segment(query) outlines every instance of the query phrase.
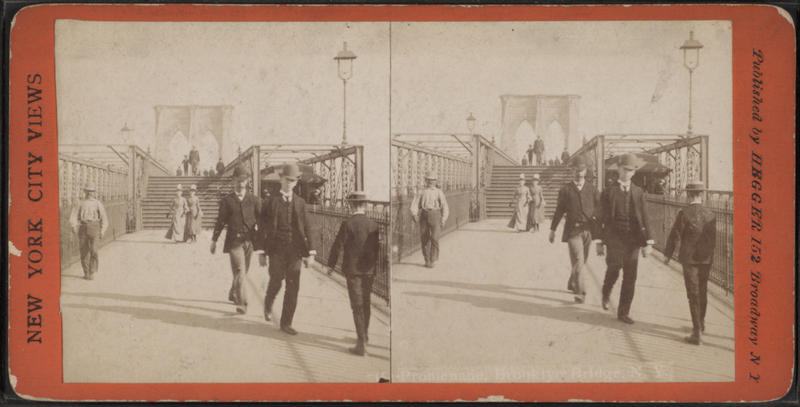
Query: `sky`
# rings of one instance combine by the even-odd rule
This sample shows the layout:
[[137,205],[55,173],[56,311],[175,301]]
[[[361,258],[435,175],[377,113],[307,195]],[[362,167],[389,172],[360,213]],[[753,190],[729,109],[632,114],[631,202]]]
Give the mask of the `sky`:
[[337,75],[337,63],[333,60],[345,42],[356,55],[352,76],[347,85],[347,143],[364,146],[365,170],[365,190],[373,200],[389,201],[389,23],[288,23],[128,22],[97,22],[58,20],[56,24],[56,75],[59,143],[123,143],[121,128],[125,125],[134,130],[129,141],[144,148],[155,147],[155,105],[233,105],[231,138],[226,141],[223,158],[226,163],[233,159],[238,145],[244,150],[252,144],[338,144],[342,142],[343,84]]
[[[730,21],[648,21],[644,22],[421,22],[392,24],[392,133],[410,133],[469,132],[466,119],[471,113],[476,118],[475,131],[490,139],[501,135],[501,95],[580,95],[578,133],[588,139],[600,134],[637,133],[679,134],[688,131],[689,74],[683,63],[683,53],[679,48],[689,37],[689,30],[704,46],[700,55],[700,64],[693,74],[692,124],[694,133],[709,135],[710,189],[732,190],[732,34]],[[523,128],[521,132],[533,135],[532,128]]]

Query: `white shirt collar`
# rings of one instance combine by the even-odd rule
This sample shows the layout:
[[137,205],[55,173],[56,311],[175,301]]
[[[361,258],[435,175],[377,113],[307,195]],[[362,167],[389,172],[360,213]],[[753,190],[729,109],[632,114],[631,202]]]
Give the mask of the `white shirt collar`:
[[629,179],[626,183],[622,183],[624,182],[618,180],[618,182],[621,187],[626,187],[624,188],[630,189],[631,183]]
[[291,191],[288,193],[287,193],[282,190],[279,191],[282,196],[290,201],[291,201],[293,193]]
[[241,192],[241,193],[237,191],[234,191],[235,194],[240,201],[244,201],[243,200],[246,194],[246,191],[247,190]]
[[582,188],[585,183],[585,179],[584,179],[579,183],[574,180],[572,181],[579,190],[582,189]]
[[353,215],[357,215],[360,214],[365,215],[365,212],[363,211],[356,211],[358,212],[354,212]]

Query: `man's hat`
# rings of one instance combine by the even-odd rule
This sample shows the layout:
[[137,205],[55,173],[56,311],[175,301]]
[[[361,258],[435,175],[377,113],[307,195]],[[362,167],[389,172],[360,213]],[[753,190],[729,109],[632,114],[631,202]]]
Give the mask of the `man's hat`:
[[618,165],[620,168],[624,167],[629,169],[636,170],[640,168],[643,164],[635,154],[631,153],[627,153],[620,156]]
[[363,202],[368,201],[368,199],[366,193],[362,191],[353,191],[347,198],[348,201],[355,202]]
[[289,163],[284,165],[282,169],[281,176],[289,179],[296,182],[300,177],[300,171],[299,166],[293,163]]
[[249,175],[248,176],[247,171],[244,167],[240,166],[236,166],[234,170],[232,177],[233,178],[240,181],[248,179]]
[[688,192],[693,191],[705,191],[706,189],[704,184],[703,181],[691,181],[686,184],[686,185],[684,190]]
[[176,190],[178,191],[182,191],[182,185],[180,184],[178,184]]
[[431,170],[432,171],[428,171],[425,176],[425,179],[436,180],[438,179],[437,174],[436,172]]
[[86,191],[96,191],[96,187],[94,182],[89,181],[89,182],[86,183],[83,189]]
[[223,160],[221,156],[219,159],[219,161],[222,161]]
[[582,155],[578,155],[571,161],[570,166],[575,169],[579,171],[581,171],[587,168],[588,166],[585,157]]
[[533,180],[538,180],[540,179],[540,175],[538,174],[534,174],[533,176]]
[[197,189],[196,185],[192,184],[194,185],[191,185],[190,190],[196,191]]
[[524,173],[520,173],[519,178],[521,180],[525,180],[525,175]]

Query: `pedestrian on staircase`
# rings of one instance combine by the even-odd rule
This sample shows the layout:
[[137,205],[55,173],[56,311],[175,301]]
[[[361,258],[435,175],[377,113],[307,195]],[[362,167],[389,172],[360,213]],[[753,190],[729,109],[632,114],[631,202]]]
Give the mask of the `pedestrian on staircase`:
[[519,177],[519,184],[515,189],[513,198],[509,206],[515,208],[513,215],[507,226],[521,232],[527,231],[528,210],[528,206],[532,199],[529,189],[525,185],[525,176],[522,172]]
[[685,190],[690,201],[689,206],[683,209],[678,213],[668,239],[664,253],[665,258],[664,263],[668,264],[676,247],[679,247],[678,259],[682,266],[693,329],[691,336],[684,338],[688,343],[698,345],[702,344],[701,335],[704,330],[704,318],[706,314],[707,302],[707,287],[710,271],[713,261],[716,242],[716,221],[715,214],[703,205],[703,195],[706,187],[702,181],[694,181],[687,183]]
[[428,171],[425,176],[426,184],[426,188],[416,195],[412,201],[410,209],[412,214],[412,218],[415,223],[419,222],[422,251],[425,262],[425,267],[430,268],[434,268],[439,256],[439,238],[441,234],[441,228],[444,226],[449,214],[449,209],[445,195],[441,190],[436,187],[437,175],[435,171]]
[[186,215],[189,210],[186,200],[182,195],[182,188],[181,184],[178,184],[176,190],[176,196],[172,199],[170,210],[166,217],[172,219],[172,223],[165,236],[166,239],[172,240],[177,243],[181,243],[185,242],[184,235],[186,220]]
[[343,261],[341,269],[347,280],[347,287],[357,335],[357,346],[348,350],[352,353],[361,356],[366,356],[366,344],[368,340],[368,330],[371,312],[371,294],[380,251],[379,229],[377,224],[366,216],[367,200],[366,193],[359,191],[355,191],[348,198],[352,215],[342,223],[332,246],[327,264],[330,276],[338,261],[340,252],[344,251]]
[[108,219],[103,204],[95,198],[96,188],[94,182],[87,182],[84,187],[85,199],[80,201],[79,205],[74,208],[70,217],[70,222],[73,233],[77,234],[79,238],[81,264],[84,272],[85,279],[92,280],[97,272],[99,265],[99,256],[98,252],[101,240],[107,229],[109,224]]
[[220,157],[216,165],[216,172],[217,176],[222,176],[223,172],[224,172],[225,165],[224,165],[222,157]]
[[527,158],[527,164],[533,166],[534,164],[533,158],[534,152],[534,148],[532,144],[529,144],[529,147],[526,152]]
[[246,314],[248,303],[245,286],[246,278],[254,246],[257,220],[261,210],[261,203],[259,199],[247,191],[246,187],[250,178],[244,167],[238,166],[234,170],[232,178],[234,190],[220,200],[218,215],[215,225],[210,248],[211,253],[215,255],[217,241],[223,229],[227,228],[223,252],[229,254],[233,277],[228,299],[235,303],[237,313]]
[[593,237],[596,221],[596,211],[599,201],[599,194],[594,186],[585,180],[585,176],[588,166],[584,157],[581,155],[574,158],[572,163],[573,179],[562,187],[558,193],[557,204],[551,224],[549,238],[550,243],[554,242],[556,230],[562,218],[566,218],[562,234],[562,242],[567,243],[571,264],[571,270],[567,289],[573,293],[575,302],[580,304],[585,301],[584,271]]
[[199,167],[200,156],[199,152],[194,145],[193,147],[192,145],[192,149],[190,152],[189,158],[192,169],[192,175],[194,176],[198,176],[199,174]]
[[543,139],[542,141],[540,135],[537,135],[537,138],[534,143],[533,147],[533,151],[536,156],[537,165],[544,165],[545,160],[544,157],[545,147]]
[[189,159],[187,155],[185,155],[182,164],[183,162],[183,166],[184,170],[183,173],[185,176],[189,176],[189,163],[190,163]]
[[527,229],[528,231],[539,232],[539,225],[545,221],[545,207],[546,203],[544,199],[542,187],[539,185],[540,175],[538,174],[533,174],[532,184],[529,188],[531,199],[529,205]]
[[191,185],[189,192],[190,196],[186,200],[189,211],[187,215],[185,240],[190,243],[196,243],[198,234],[202,233],[202,218],[203,214],[199,199],[196,195],[197,189],[196,185]]
[[567,148],[566,146],[563,152],[562,151],[561,160],[561,164],[567,166],[569,161],[570,155]]

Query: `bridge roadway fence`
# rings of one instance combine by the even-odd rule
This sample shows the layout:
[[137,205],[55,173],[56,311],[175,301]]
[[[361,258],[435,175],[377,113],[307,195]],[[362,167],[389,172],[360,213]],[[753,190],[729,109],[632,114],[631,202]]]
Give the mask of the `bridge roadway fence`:
[[[421,249],[419,223],[412,220],[411,211],[412,195],[394,198],[391,206],[392,226],[392,260],[397,262]],[[472,190],[452,190],[444,192],[448,203],[449,215],[442,230],[442,237],[469,222],[479,220],[479,215],[476,192]]]
[[[351,216],[348,206],[339,201],[329,205],[306,205],[313,232],[317,234],[316,238],[317,250],[316,260],[321,263],[333,268],[336,273],[343,274],[340,266],[344,255],[340,253],[340,260],[338,265],[327,264],[331,249],[343,221]],[[377,223],[379,228],[380,250],[375,280],[373,287],[373,293],[386,301],[387,306],[390,302],[390,228],[389,202],[370,201],[366,213],[368,217]]]

